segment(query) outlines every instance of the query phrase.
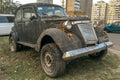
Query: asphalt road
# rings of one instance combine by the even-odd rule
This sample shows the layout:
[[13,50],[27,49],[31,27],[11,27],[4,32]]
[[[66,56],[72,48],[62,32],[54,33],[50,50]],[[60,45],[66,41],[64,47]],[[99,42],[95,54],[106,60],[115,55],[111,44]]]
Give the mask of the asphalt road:
[[120,51],[120,33],[108,33],[109,38],[112,43],[113,41],[114,46],[112,48]]

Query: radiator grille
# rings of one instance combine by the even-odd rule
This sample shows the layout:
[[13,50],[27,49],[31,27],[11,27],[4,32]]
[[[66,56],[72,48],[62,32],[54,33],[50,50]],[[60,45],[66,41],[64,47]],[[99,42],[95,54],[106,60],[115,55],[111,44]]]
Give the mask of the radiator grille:
[[89,24],[78,24],[79,29],[87,45],[88,44],[96,44],[98,40],[95,32],[94,29],[91,24],[87,23]]

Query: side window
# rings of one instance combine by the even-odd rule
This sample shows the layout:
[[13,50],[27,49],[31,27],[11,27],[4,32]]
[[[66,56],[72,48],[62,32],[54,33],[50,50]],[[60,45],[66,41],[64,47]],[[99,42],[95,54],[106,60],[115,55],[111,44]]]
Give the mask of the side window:
[[112,23],[112,27],[116,27],[117,24],[116,23]]
[[8,21],[6,17],[7,16],[0,16],[0,23],[8,23]]
[[116,27],[119,25],[117,21],[115,24],[115,28]]
[[14,16],[7,16],[7,18],[9,22],[9,23],[13,23],[14,21]]
[[27,7],[29,8],[23,8],[23,18],[25,19],[29,19],[33,16],[37,17],[36,16],[35,11],[34,12],[33,8]]
[[120,21],[119,23],[119,28],[120,26]]
[[21,11],[22,10],[18,10],[16,14],[15,22],[16,20],[19,21],[21,20],[21,14],[22,16]]
[[120,23],[118,22],[117,21],[117,26],[115,27],[120,27]]

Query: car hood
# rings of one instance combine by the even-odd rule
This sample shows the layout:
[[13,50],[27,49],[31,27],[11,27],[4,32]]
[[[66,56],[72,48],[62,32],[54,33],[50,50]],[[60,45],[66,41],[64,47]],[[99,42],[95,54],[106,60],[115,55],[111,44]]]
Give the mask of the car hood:
[[90,19],[87,17],[46,17],[42,18],[43,25],[42,23],[42,25],[46,26],[47,29],[48,25],[50,27],[56,27],[60,28],[62,26],[63,22],[67,21],[71,21],[71,23],[74,23],[75,21],[75,23],[80,21],[84,22],[82,21],[89,21],[90,23]]
[[43,17],[42,20],[49,21],[54,21],[58,20],[59,21],[64,21],[68,20],[72,21],[85,20],[91,20],[87,17]]

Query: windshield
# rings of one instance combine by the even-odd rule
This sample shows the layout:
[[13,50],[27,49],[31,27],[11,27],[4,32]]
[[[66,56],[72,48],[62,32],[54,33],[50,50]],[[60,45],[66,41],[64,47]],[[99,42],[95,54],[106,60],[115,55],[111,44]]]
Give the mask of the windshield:
[[65,17],[66,15],[66,14],[63,8],[56,6],[39,6],[38,8],[38,12],[40,16],[45,17],[46,16],[53,17],[57,16],[55,17]]

